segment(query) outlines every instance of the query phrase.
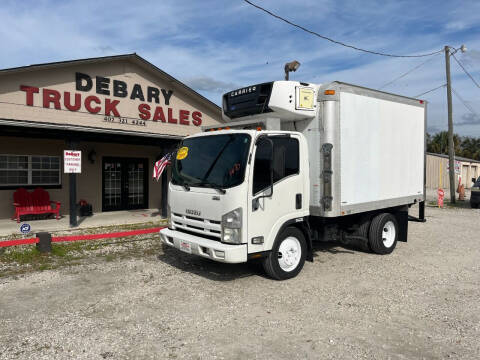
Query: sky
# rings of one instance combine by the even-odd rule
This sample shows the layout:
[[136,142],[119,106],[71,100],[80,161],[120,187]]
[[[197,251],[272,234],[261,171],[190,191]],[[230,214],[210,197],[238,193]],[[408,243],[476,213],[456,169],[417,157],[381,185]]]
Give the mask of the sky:
[[[274,18],[240,0],[159,0],[155,1],[91,0],[72,1],[54,0],[0,0],[0,69],[41,63],[131,53],[135,52],[158,67],[191,87],[215,103],[220,104],[222,94],[230,90],[257,83],[283,79],[285,62],[297,60],[302,64],[296,73],[291,73],[290,79],[314,83],[341,81],[413,97],[446,83],[445,72],[445,58],[443,53],[425,58],[392,58],[363,53],[318,38]],[[374,51],[402,55],[422,54],[441,50],[446,44],[457,49],[464,43],[468,50],[464,54],[459,51],[454,55],[480,84],[480,1],[476,0],[285,0],[251,0],[257,4],[289,20],[321,34],[352,45]],[[480,90],[455,61],[451,59],[452,86],[456,93],[453,97],[453,116],[455,132],[463,136],[480,137]],[[442,87],[423,96],[428,103],[428,131],[432,133],[447,130],[446,88]],[[389,84],[393,79],[418,66],[411,74]]]

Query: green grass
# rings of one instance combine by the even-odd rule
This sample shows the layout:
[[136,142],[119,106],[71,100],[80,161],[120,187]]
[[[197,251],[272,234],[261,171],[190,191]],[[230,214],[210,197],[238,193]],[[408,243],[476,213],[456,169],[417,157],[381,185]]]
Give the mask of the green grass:
[[113,254],[109,254],[105,255],[105,261],[110,262],[114,260],[115,260],[116,256]]
[[[166,220],[159,220],[161,221],[152,222],[129,224],[118,225],[104,226],[88,228],[81,228],[61,230],[51,232],[52,236],[64,236],[86,234],[92,234],[112,232],[128,231],[129,230],[144,229],[166,225]],[[27,236],[17,233],[0,237],[0,241],[20,239],[24,238],[35,237],[35,233],[32,233]]]
[[27,249],[23,251],[9,251],[4,253],[0,258],[2,262],[10,263],[14,262],[20,264],[28,264],[38,260],[42,256],[40,252],[34,247]]
[[[471,208],[469,200],[463,200],[462,201],[458,200],[457,199],[455,204],[450,203],[450,201],[445,199],[444,202],[444,208]],[[427,206],[430,207],[438,207],[438,205],[437,201],[428,201]]]
[[[130,243],[134,244],[136,240],[132,241],[132,237],[125,237],[123,238],[113,238],[100,240],[67,242],[63,243],[53,243],[51,253],[45,254],[40,253],[34,245],[15,246],[6,248],[0,248],[0,268],[6,268],[6,270],[0,271],[0,277],[32,271],[40,271],[57,268],[63,266],[73,265],[90,258],[99,258],[109,262],[113,261],[117,258],[125,258],[135,256],[150,256],[154,250],[148,248],[140,250],[140,246],[124,246]],[[159,221],[155,222],[109,226],[104,226],[93,228],[68,230],[52,232],[52,236],[61,236],[115,232],[149,228],[160,226],[164,225],[165,221]],[[99,250],[108,245],[119,243],[119,247],[114,249],[108,254],[98,253]],[[6,236],[0,237],[0,241],[24,238],[22,235],[17,234],[10,236]],[[149,235],[142,235],[140,240],[157,239],[153,233]],[[31,233],[31,237],[36,236]]]
[[[4,268],[0,273],[0,277],[23,274],[29,272],[47,270],[84,263],[98,259],[108,262],[125,258],[153,256],[159,252],[161,247],[158,237],[153,233],[139,236],[85,241],[79,241],[60,243],[52,243],[52,253],[40,253],[34,245],[26,245],[0,248],[0,268]],[[120,225],[81,229],[67,230],[52,232],[52,237],[61,236],[115,232],[156,227],[164,225],[167,221],[154,222]],[[0,241],[17,239],[25,237],[16,233],[15,235],[0,237]],[[147,245],[139,246],[144,241],[148,241]],[[107,251],[99,251],[108,246],[110,246]]]
[[468,200],[464,200],[464,201],[457,200],[455,204],[449,203],[451,202],[447,202],[444,204],[448,207],[453,208],[471,208],[470,203]]
[[[41,253],[36,249],[35,245],[16,246],[8,248],[2,248],[2,252],[0,252],[0,267],[5,268],[0,273],[0,277],[23,274],[29,272],[49,270],[78,264],[91,262],[95,259],[103,260],[107,262],[111,262],[117,259],[148,257],[155,256],[160,251],[161,247],[159,239],[153,234],[149,234],[138,237],[115,238],[99,240],[66,242],[64,243],[53,243],[51,253]],[[109,248],[105,251],[99,251],[108,246]]]
[[21,265],[29,264],[32,265],[42,265],[47,263],[51,263],[58,259],[62,259],[69,260],[77,258],[74,253],[79,251],[77,250],[81,248],[81,244],[52,244],[52,249],[51,253],[42,253],[38,251],[34,245],[21,248],[10,248],[2,254],[0,254],[0,263],[9,264],[15,263]]

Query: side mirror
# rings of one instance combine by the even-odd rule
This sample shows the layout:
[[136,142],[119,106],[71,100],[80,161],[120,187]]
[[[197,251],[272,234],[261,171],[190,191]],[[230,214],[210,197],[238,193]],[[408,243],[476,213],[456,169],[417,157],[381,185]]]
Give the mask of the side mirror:
[[253,199],[252,202],[252,207],[253,211],[255,211],[259,208],[260,204],[259,202],[261,198],[272,197],[273,195],[273,155],[274,145],[272,140],[267,137],[263,137],[258,140],[257,141],[257,145],[262,143],[263,142],[268,142],[271,152],[270,150],[269,168],[270,182],[269,187],[265,190],[264,195],[259,196]]

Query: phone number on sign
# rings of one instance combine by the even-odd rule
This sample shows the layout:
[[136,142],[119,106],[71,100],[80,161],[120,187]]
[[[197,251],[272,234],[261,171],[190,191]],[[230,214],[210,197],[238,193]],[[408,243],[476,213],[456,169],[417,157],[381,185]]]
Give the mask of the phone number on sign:
[[131,119],[121,117],[105,116],[104,118],[104,122],[114,123],[134,125],[141,126],[146,126],[146,121],[143,120]]

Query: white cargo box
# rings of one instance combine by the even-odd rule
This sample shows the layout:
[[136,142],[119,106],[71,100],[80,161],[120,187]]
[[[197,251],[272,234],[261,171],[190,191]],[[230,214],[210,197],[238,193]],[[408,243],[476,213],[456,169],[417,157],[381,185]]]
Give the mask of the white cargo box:
[[[313,121],[307,121],[302,131],[309,143],[311,193],[310,208],[312,215],[332,217],[345,215],[413,203],[424,200],[424,178],[426,107],[424,101],[387,93],[339,82],[334,82],[318,87],[318,117]],[[325,90],[333,90],[335,95],[325,95]]]

